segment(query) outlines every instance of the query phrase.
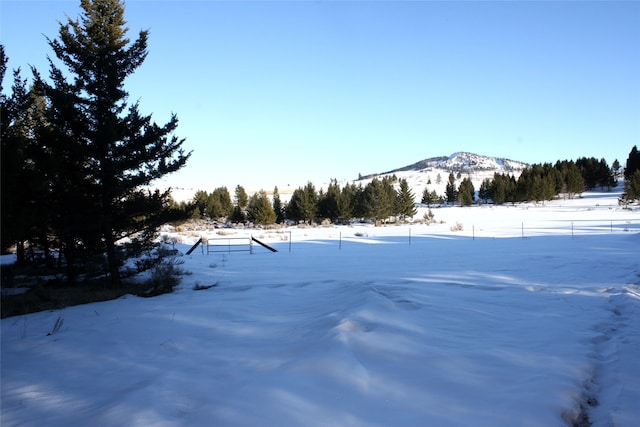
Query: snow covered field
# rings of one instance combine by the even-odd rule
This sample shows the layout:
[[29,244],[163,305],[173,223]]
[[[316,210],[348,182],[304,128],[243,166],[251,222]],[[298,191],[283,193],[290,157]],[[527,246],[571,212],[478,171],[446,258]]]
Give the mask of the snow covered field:
[[[226,230],[224,236],[213,229],[180,234],[178,248],[183,252],[199,237],[255,237],[279,249],[276,254],[254,244],[252,254],[241,252],[203,254],[201,248],[183,258],[188,272],[176,293],[149,299],[133,297],[1,320],[1,426],[564,426],[578,423],[586,413],[594,426],[637,426],[640,415],[640,210],[621,210],[617,204],[618,193],[588,193],[580,200],[559,200],[543,205],[433,209],[437,223],[431,225],[294,228],[275,231]],[[196,292],[195,285],[218,285]],[[49,336],[60,318],[63,326]]]

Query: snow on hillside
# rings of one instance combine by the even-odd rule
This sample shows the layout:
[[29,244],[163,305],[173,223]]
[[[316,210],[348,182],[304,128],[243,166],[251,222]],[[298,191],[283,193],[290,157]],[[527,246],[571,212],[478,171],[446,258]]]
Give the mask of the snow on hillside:
[[412,170],[417,171],[432,168],[436,168],[450,171],[471,172],[484,170],[485,171],[489,170],[501,173],[519,172],[528,166],[528,164],[508,159],[485,156],[467,152],[456,152],[448,157],[437,157],[423,160],[414,164],[393,170],[389,173]]
[[[449,156],[435,157],[423,160],[414,164],[386,172],[367,175],[358,180],[348,180],[338,183],[342,186],[353,182],[365,185],[375,177],[381,178],[386,175],[395,175],[400,178],[406,178],[418,201],[421,197],[422,193],[428,182],[429,191],[434,190],[439,194],[443,194],[449,174],[452,172],[471,179],[477,192],[484,178],[492,178],[495,172],[511,174],[517,179],[524,168],[529,166],[525,163],[507,159],[486,156],[465,152],[456,152]],[[270,183],[261,188],[244,188],[250,195],[262,189],[269,193],[277,186],[281,197],[284,202],[288,201],[297,187],[279,183]],[[172,197],[178,201],[187,201],[192,199],[197,189],[193,188],[172,188]],[[326,190],[329,184],[329,177],[326,182],[313,182],[317,190],[321,189]],[[215,188],[199,188],[206,191],[211,192]],[[228,187],[229,191],[233,191],[236,186]]]
[[472,171],[489,170],[503,173],[520,172],[529,165],[520,162],[502,158],[484,156],[466,152],[458,152],[451,155],[448,159],[438,163],[437,165],[442,168],[447,168],[451,170]]
[[[434,209],[436,224],[380,227],[365,225],[259,230],[210,229],[193,231],[165,229],[164,233],[178,237],[183,252],[200,236],[222,239],[253,236],[279,250],[275,254],[257,245],[249,252],[203,253],[203,247],[183,258],[183,268],[190,272],[175,293],[149,299],[131,297],[1,320],[1,426],[17,426],[417,426],[555,426],[582,425],[632,427],[640,417],[640,211],[621,209],[617,204],[618,193],[586,193],[584,198],[537,205],[453,207]],[[217,285],[207,290],[193,290],[195,285]],[[60,329],[52,333],[59,319],[64,319]]]
[[431,169],[436,169],[445,170],[448,172],[454,172],[471,173],[481,171],[489,171],[501,173],[518,173],[528,166],[527,164],[513,160],[506,159],[498,157],[491,157],[462,151],[454,153],[448,157],[444,156],[425,159],[411,165],[396,169],[385,173],[390,173],[408,171],[419,171]]
[[395,176],[399,179],[406,179],[417,201],[420,201],[425,187],[439,195],[444,195],[450,172],[454,174],[458,186],[463,178],[469,178],[472,182],[477,193],[484,179],[492,179],[495,173],[513,175],[516,180],[528,164],[508,159],[485,156],[466,152],[457,152],[447,157],[436,157],[423,160],[414,164],[379,174],[370,174],[355,182],[365,185],[375,178],[380,179],[385,176]]

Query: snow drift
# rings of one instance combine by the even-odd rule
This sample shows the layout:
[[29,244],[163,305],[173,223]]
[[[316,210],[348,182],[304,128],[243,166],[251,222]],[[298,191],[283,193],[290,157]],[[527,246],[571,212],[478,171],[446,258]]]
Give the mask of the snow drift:
[[[451,208],[435,209],[437,224],[395,227],[349,226],[270,231],[234,230],[239,235],[259,233],[256,237],[279,250],[276,254],[258,246],[250,253],[190,254],[183,267],[190,272],[177,292],[150,299],[131,297],[2,320],[2,426],[259,426],[413,426],[417,425],[566,426],[587,420],[597,426],[634,426],[640,417],[640,264],[640,224],[636,212],[619,209],[612,194],[600,194],[579,200],[556,202],[541,206]],[[178,249],[186,252],[194,236],[177,235],[184,243]],[[451,223],[464,223],[463,230],[451,231]],[[194,285],[217,285],[197,292]],[[213,228],[202,234],[217,235]]]

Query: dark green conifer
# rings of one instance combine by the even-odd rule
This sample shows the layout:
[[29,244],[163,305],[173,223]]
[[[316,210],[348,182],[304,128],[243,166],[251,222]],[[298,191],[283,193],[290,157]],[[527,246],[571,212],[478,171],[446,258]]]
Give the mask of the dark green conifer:
[[469,206],[473,204],[475,191],[473,184],[469,178],[464,178],[461,183],[458,190],[458,200],[461,206]]
[[415,197],[413,193],[409,187],[407,180],[403,178],[399,180],[400,186],[398,192],[398,197],[399,215],[401,219],[405,221],[406,217],[413,217],[417,212],[415,205]]
[[261,190],[254,194],[249,200],[247,208],[248,218],[256,224],[261,225],[267,225],[272,224],[276,221],[276,216],[271,203],[265,191]]
[[107,255],[108,273],[113,286],[121,284],[120,267],[126,257],[135,253],[121,251],[117,241],[123,238],[130,238],[141,247],[148,247],[158,226],[176,216],[178,211],[170,209],[170,191],[159,192],[146,190],[154,181],[183,167],[191,154],[182,150],[183,140],[173,135],[179,121],[174,114],[165,125],[157,125],[149,115],[141,115],[138,103],[127,105],[128,94],[124,87],[125,81],[146,59],[148,31],[141,31],[135,41],[129,42],[124,15],[124,3],[117,0],[81,0],[81,17],[77,20],[68,19],[66,23],[60,23],[59,38],[48,41],[57,58],[68,70],[64,72],[50,60],[50,82],[45,82],[34,69],[36,85],[48,103],[48,118],[51,125],[47,138],[52,158],[61,161],[55,171],[69,170],[69,176],[63,177],[63,183],[75,183],[73,188],[64,190],[79,213],[74,224],[79,224],[80,229],[72,229],[68,241],[82,239],[82,250],[104,251]]

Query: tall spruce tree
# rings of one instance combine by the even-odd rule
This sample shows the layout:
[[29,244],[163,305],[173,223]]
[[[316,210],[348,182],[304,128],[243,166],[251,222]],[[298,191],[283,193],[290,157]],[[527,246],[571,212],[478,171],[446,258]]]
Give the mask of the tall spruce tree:
[[626,161],[626,166],[624,172],[624,178],[627,180],[631,180],[637,170],[640,169],[640,152],[635,144],[631,150]]
[[349,221],[357,215],[358,211],[360,193],[362,188],[357,186],[353,183],[347,184],[341,189],[340,196],[337,201],[338,217],[340,221],[345,222]]
[[274,212],[272,204],[264,190],[261,190],[249,198],[247,209],[248,213],[248,218],[256,224],[261,225],[266,225],[273,224],[276,219],[276,213]]
[[236,207],[237,207],[241,210],[245,210],[248,204],[249,198],[249,197],[244,187],[240,185],[237,185],[235,190],[234,193],[234,199]]
[[125,253],[117,243],[121,238],[130,237],[144,248],[149,245],[158,226],[175,217],[176,212],[170,209],[170,191],[161,192],[145,190],[153,181],[182,168],[191,154],[182,150],[183,140],[173,135],[179,121],[174,114],[164,126],[153,122],[151,116],[140,114],[138,102],[128,106],[124,81],[146,60],[148,32],[142,30],[132,44],[126,36],[128,30],[124,17],[124,3],[117,0],[81,0],[81,14],[79,19],[60,23],[58,39],[47,39],[57,58],[67,69],[65,73],[50,60],[50,83],[44,81],[34,68],[36,86],[47,99],[51,126],[47,137],[51,158],[61,161],[56,173],[67,169],[71,171],[61,182],[65,184],[73,183],[74,194],[64,189],[76,216],[67,241],[70,246],[80,239],[83,243],[82,247],[106,252],[109,278],[115,287],[121,284],[120,266],[129,252]]
[[207,216],[211,219],[217,220],[220,219],[225,219],[233,212],[233,206],[230,194],[227,188],[224,186],[215,189],[207,198]]
[[447,185],[446,183],[445,193],[447,202],[452,204],[457,200],[458,196],[458,192],[455,185],[455,181],[456,179],[452,171],[449,175]]
[[624,182],[624,191],[622,195],[621,202],[626,205],[634,202],[640,200],[640,168]]
[[489,198],[492,199],[495,204],[503,204],[507,200],[508,182],[508,178],[506,175],[495,172],[494,177],[492,182],[489,186]]
[[297,221],[304,221],[310,223],[315,219],[318,211],[318,194],[315,189],[315,186],[309,181],[305,187],[300,187],[294,191],[286,209],[286,214],[288,218]]
[[279,193],[277,186],[273,189],[273,201],[272,203],[274,212],[275,212],[276,216],[275,223],[281,223],[285,220],[284,207],[281,199]]
[[469,206],[473,204],[475,191],[473,184],[469,178],[464,178],[461,183],[458,190],[458,200],[461,206]]
[[[2,251],[15,244],[18,263],[24,263],[27,259],[25,249],[27,245],[32,249],[42,249],[47,264],[52,267],[53,261],[49,245],[50,226],[53,215],[49,187],[43,167],[48,161],[47,157],[43,156],[38,145],[37,136],[43,125],[45,104],[43,98],[38,96],[21,76],[20,68],[13,72],[13,82],[11,96],[6,96],[2,91],[2,86],[0,82],[0,118],[1,166],[1,202],[2,210],[0,230],[1,230]],[[0,44],[0,81],[4,80],[7,58],[4,53],[4,47]]]
[[620,176],[620,173],[621,165],[617,158],[616,158],[612,164],[612,167],[611,167],[613,175],[613,178],[617,186],[617,181]]
[[339,214],[338,205],[341,193],[340,187],[336,179],[332,179],[329,184],[326,193],[319,195],[318,208],[319,217],[328,219],[334,223],[338,220]]
[[584,190],[584,181],[581,173],[577,165],[573,162],[569,162],[566,169],[565,176],[565,190],[569,198],[569,199],[573,199],[576,195],[582,193]]
[[399,211],[397,193],[394,188],[392,182],[392,178],[386,176],[381,180],[375,178],[365,187],[363,197],[365,217],[375,220],[376,224],[392,216],[397,215]]
[[23,263],[25,259],[25,242],[32,237],[31,228],[33,222],[30,217],[34,208],[31,195],[33,175],[28,161],[30,148],[33,144],[29,113],[32,102],[26,82],[20,75],[20,70],[15,70],[11,94],[7,96],[2,92],[7,60],[4,50],[4,46],[0,45],[0,123],[1,163],[0,167],[1,177],[0,205],[2,209],[0,232],[3,252],[12,245],[16,245],[18,263]]
[[492,180],[489,178],[485,178],[482,182],[478,193],[480,201],[481,200],[485,202],[486,203],[491,197],[491,188]]
[[442,197],[438,196],[435,190],[429,191],[428,186],[424,188],[423,193],[421,201],[424,204],[428,204],[426,205],[430,208],[433,204],[441,203],[442,201]]
[[404,221],[408,217],[412,217],[416,215],[417,211],[415,204],[415,197],[413,193],[409,187],[407,180],[403,178],[399,180],[400,186],[398,192],[398,202],[400,218]]

